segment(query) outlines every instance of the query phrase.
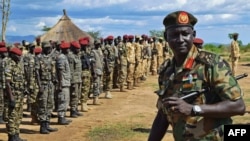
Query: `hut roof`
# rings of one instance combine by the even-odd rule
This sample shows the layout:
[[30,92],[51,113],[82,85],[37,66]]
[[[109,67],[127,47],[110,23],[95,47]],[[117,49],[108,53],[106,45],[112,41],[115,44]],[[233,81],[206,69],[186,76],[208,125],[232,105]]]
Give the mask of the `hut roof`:
[[67,15],[65,9],[63,9],[63,15],[59,20],[49,31],[44,34],[40,36],[41,41],[51,41],[49,40],[56,41],[64,41],[69,42],[74,41],[78,41],[80,38],[89,37],[91,43],[92,42],[93,44],[93,37],[92,37],[87,33],[83,31],[75,25]]

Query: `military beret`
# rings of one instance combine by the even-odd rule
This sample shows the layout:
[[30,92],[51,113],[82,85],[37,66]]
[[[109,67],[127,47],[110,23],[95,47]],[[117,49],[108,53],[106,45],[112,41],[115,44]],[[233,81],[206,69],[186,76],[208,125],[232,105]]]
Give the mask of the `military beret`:
[[79,42],[75,41],[72,41],[71,44],[71,46],[75,48],[80,49],[80,45]]
[[173,12],[169,14],[165,17],[163,21],[163,25],[165,26],[165,29],[167,29],[171,27],[178,26],[188,26],[193,27],[197,22],[197,18],[195,17],[191,14],[185,11],[177,11]]
[[133,39],[135,37],[133,35],[129,35],[128,37],[129,39]]
[[199,44],[203,44],[203,40],[200,38],[194,38],[193,43]]
[[22,51],[17,47],[12,47],[10,50],[10,52],[15,54],[19,56],[23,55],[22,54]]
[[0,47],[0,53],[3,53],[8,51],[6,47]]
[[102,43],[104,39],[102,38],[100,38],[100,39]]
[[66,49],[70,48],[70,43],[66,42],[63,41],[60,45],[61,50],[62,49]]
[[89,43],[89,41],[84,39],[83,39],[78,42],[82,45],[88,45]]
[[41,53],[42,52],[42,48],[40,47],[35,47],[34,52],[36,54]]
[[89,43],[90,39],[89,37],[85,37],[81,39],[86,40],[87,40]]
[[43,48],[52,47],[50,43],[50,42],[45,41],[41,43],[42,47]]
[[105,39],[109,40],[113,40],[115,38],[111,35],[110,35]]
[[128,39],[128,35],[124,34],[126,35],[123,35],[123,39]]
[[140,35],[136,35],[135,38],[140,39],[142,37]]
[[6,46],[5,42],[0,42],[0,47],[6,47]]

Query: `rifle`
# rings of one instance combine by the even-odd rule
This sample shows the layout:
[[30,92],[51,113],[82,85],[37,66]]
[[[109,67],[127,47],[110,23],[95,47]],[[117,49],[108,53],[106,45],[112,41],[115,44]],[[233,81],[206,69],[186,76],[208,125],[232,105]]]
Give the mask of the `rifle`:
[[[208,88],[204,89],[202,89],[198,91],[193,91],[190,93],[184,96],[180,97],[180,99],[182,99],[189,103],[195,99],[196,98],[203,93],[210,91],[210,89]],[[243,78],[248,76],[248,74],[246,73],[242,73],[244,74],[241,74],[235,77],[236,80],[239,80]]]
[[110,73],[111,72],[109,66],[109,61],[106,54],[105,56],[104,54],[104,68],[106,71],[106,72]]

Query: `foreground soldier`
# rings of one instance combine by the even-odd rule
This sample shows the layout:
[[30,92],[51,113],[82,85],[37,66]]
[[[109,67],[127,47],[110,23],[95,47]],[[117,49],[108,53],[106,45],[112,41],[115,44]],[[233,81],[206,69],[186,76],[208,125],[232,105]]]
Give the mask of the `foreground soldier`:
[[19,136],[20,131],[19,127],[21,123],[23,114],[23,108],[24,88],[24,72],[23,67],[20,62],[22,54],[22,52],[19,48],[15,47],[14,47],[10,49],[10,56],[11,60],[10,61],[7,65],[5,69],[6,88],[7,100],[9,101],[8,106],[8,117],[6,126],[9,139],[7,140],[12,141],[24,141]]
[[[159,83],[160,89],[158,93],[159,97],[157,105],[158,109],[158,112],[153,124],[151,132],[148,141],[160,141],[166,132],[169,124],[171,124],[173,129],[173,134],[175,141],[219,141],[223,140],[224,124],[232,124],[232,120],[231,117],[237,115],[243,115],[245,111],[245,105],[242,99],[243,93],[236,79],[231,74],[231,70],[228,63],[220,56],[212,53],[197,49],[193,44],[193,38],[196,36],[193,27],[198,20],[191,14],[184,11],[176,11],[166,16],[163,22],[165,26],[165,31],[164,36],[173,52],[174,56],[172,60],[168,60],[163,63],[159,72]],[[198,91],[209,88],[211,89],[191,101],[187,102],[178,97],[180,97],[191,91]]]
[[40,57],[36,57],[35,60],[35,71],[37,83],[39,90],[37,98],[38,106],[39,109],[38,112],[40,123],[40,133],[43,134],[48,134],[51,132],[57,131],[58,129],[50,127],[50,123],[51,113],[53,110],[54,99],[53,94],[53,84],[52,82],[55,77],[54,75],[55,73],[55,68],[54,70],[55,65],[50,54],[52,47],[50,43],[48,42],[42,42],[42,45],[43,53]]
[[61,51],[60,55],[57,57],[56,62],[56,71],[58,83],[57,92],[58,90],[58,111],[57,109],[58,115],[58,124],[63,125],[68,125],[73,120],[69,120],[65,118],[67,109],[69,105],[70,97],[70,89],[69,89],[71,84],[70,82],[71,76],[69,64],[68,60],[66,55],[69,53],[70,43],[64,42],[63,41],[60,45]]

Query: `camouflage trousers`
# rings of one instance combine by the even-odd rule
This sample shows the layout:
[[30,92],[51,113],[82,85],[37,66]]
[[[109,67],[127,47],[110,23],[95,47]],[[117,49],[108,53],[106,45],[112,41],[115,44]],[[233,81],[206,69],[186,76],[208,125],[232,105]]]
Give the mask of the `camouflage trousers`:
[[141,77],[141,76],[142,72],[141,74],[142,68],[142,63],[141,62],[143,61],[140,61],[135,67],[134,78],[136,79],[140,77]]
[[117,63],[116,61],[114,67],[113,71],[113,75],[111,76],[113,76],[112,80],[114,81],[112,83],[114,88],[114,86],[118,86],[118,82],[119,70],[118,72],[119,68]]
[[38,101],[37,97],[39,89],[37,85],[36,84],[35,88],[30,95],[30,99],[31,109],[31,115],[36,116],[37,116],[38,112],[38,106],[37,99]]
[[53,92],[54,94],[53,88],[53,84],[50,82],[46,83],[48,84],[44,83],[42,84],[43,90],[43,92],[39,92],[37,97],[38,111],[38,117],[40,121],[50,121],[50,117],[53,110],[54,102],[54,97]]
[[146,76],[148,76],[151,71],[151,58],[148,58],[147,61],[147,65]]
[[130,63],[128,64],[127,75],[127,82],[129,83],[133,83],[134,81],[134,76],[135,68],[135,64],[134,63]]
[[2,118],[4,109],[4,93],[3,89],[0,89],[0,118]]
[[155,55],[153,55],[151,59],[151,66],[150,71],[153,72],[157,72],[157,56]]
[[79,99],[81,103],[86,102],[87,102],[89,96],[91,85],[91,74],[89,70],[85,70],[87,71],[82,71],[82,78],[81,91],[79,97]]
[[147,63],[147,59],[143,59],[142,62],[142,76],[146,78],[147,74],[148,74],[147,71],[148,70],[147,67],[148,69]]
[[239,59],[238,57],[234,57],[234,59],[232,59],[231,63],[232,73],[234,77],[236,75],[237,67]]
[[104,70],[103,77],[103,90],[106,91],[110,91],[112,88],[113,79],[112,81],[113,77],[113,67],[110,67],[111,72],[109,74],[108,72]]
[[57,111],[58,113],[58,117],[65,117],[67,109],[69,105],[70,97],[70,87],[68,86],[64,86],[60,92],[58,89],[58,107]]
[[123,86],[126,80],[127,74],[127,64],[121,64],[123,65],[119,65],[119,71],[118,75],[119,73],[118,78],[118,82],[120,86]]
[[158,69],[163,62],[163,56],[158,56],[157,59],[157,71]]
[[71,84],[70,91],[70,108],[73,110],[77,110],[79,99],[80,94],[81,96],[81,82],[77,83],[75,83]]
[[101,82],[101,77],[103,76],[99,75],[94,79],[93,80],[93,97],[96,97],[100,95],[101,91],[100,92]]
[[15,106],[14,108],[8,107],[8,111],[7,122],[6,126],[8,135],[12,135],[19,134],[20,132],[20,127],[19,129],[23,116],[23,93],[19,91],[14,91],[16,92],[13,92],[14,97],[16,104],[15,102]]

